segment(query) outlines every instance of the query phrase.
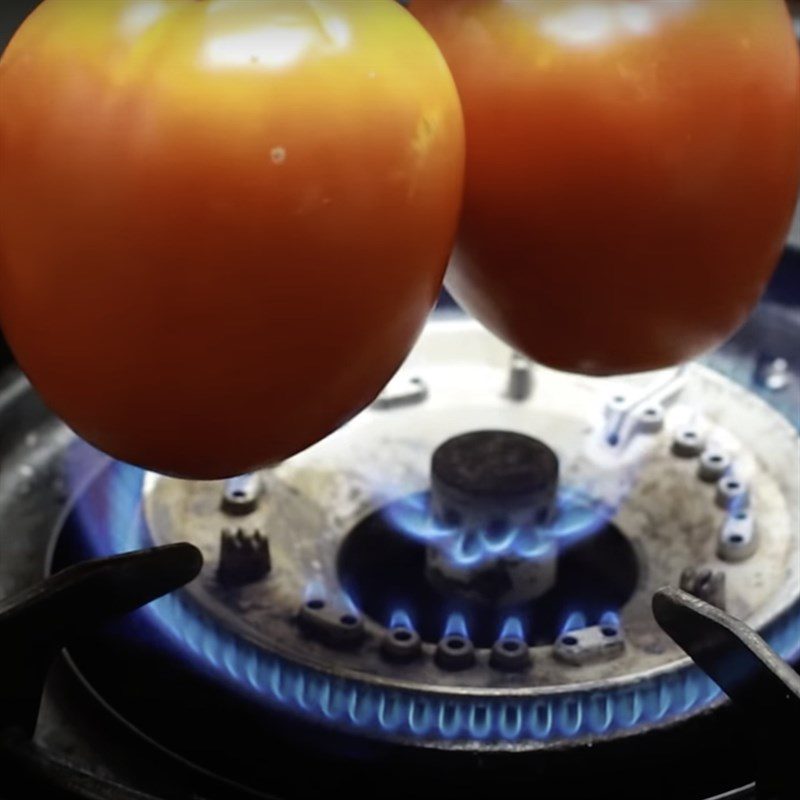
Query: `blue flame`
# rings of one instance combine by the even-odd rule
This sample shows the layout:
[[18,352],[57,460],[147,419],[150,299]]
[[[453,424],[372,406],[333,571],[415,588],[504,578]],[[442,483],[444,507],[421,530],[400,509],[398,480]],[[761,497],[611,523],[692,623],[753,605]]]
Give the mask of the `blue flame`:
[[556,513],[552,522],[546,529],[551,533],[564,545],[568,545],[599,533],[614,517],[616,510],[606,502],[592,499],[589,495],[575,489],[567,488],[560,491],[556,503]]
[[357,614],[360,613],[360,607],[350,592],[344,591],[341,594],[342,604],[349,612]]
[[598,623],[601,628],[618,631],[620,627],[620,619],[618,614],[613,611],[606,611],[601,616]]
[[315,577],[306,584],[304,591],[304,601],[307,602],[314,599],[319,599],[326,600],[328,592],[321,578]]
[[391,628],[405,628],[411,630],[415,630],[410,616],[404,609],[396,609],[391,615],[389,626]]
[[467,531],[458,535],[452,548],[450,554],[454,563],[461,566],[469,566],[480,562],[485,559],[486,554],[484,545],[481,538],[477,533],[471,531]]
[[465,638],[469,638],[467,624],[464,615],[458,612],[449,613],[445,623],[444,632],[444,636],[461,636]]
[[[627,732],[688,714],[717,701],[721,690],[695,665],[646,677],[633,684],[617,685],[589,692],[570,690],[539,696],[428,693],[387,687],[339,677],[314,668],[299,665],[262,650],[224,628],[181,591],[160,598],[136,612],[152,636],[196,668],[200,668],[266,707],[287,710],[302,718],[359,734],[378,736],[410,736],[423,741],[453,740],[501,743],[566,741],[615,732]],[[138,549],[152,544],[139,504],[143,475],[139,469],[112,462],[81,496],[75,510],[96,557]],[[761,634],[782,658],[791,659],[800,654],[800,606],[796,606],[769,625]]]
[[522,558],[529,559],[534,559],[542,556],[548,552],[550,541],[542,532],[536,529],[530,528],[518,531],[514,539],[511,544],[511,549],[514,554]]
[[562,635],[571,631],[583,629],[587,626],[587,622],[585,614],[579,611],[574,611],[568,615],[561,629],[561,633]]
[[488,554],[498,554],[506,552],[510,549],[517,536],[518,532],[515,528],[510,528],[499,533],[487,530],[481,531],[480,536],[482,546],[484,551]]
[[428,494],[421,493],[407,496],[401,500],[388,505],[385,510],[385,517],[392,526],[413,538],[426,542],[451,535],[452,530],[437,521],[431,511]]
[[499,530],[473,529],[460,530],[437,521],[431,509],[429,494],[421,493],[406,496],[385,507],[383,514],[388,523],[408,537],[435,548],[454,565],[463,567],[492,562],[505,556],[535,559],[552,552],[554,544],[563,549],[601,531],[614,516],[614,509],[609,505],[573,488],[567,488],[560,491],[555,504],[555,513],[549,522],[537,526],[513,527]]
[[511,616],[504,620],[500,633],[500,638],[513,638],[525,640],[525,635],[522,623],[519,617]]

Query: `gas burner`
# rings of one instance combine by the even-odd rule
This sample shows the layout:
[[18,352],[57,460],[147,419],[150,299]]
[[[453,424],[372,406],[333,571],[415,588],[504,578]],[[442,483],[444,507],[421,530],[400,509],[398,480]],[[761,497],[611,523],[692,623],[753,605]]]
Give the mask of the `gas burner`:
[[514,605],[545,594],[556,582],[557,548],[555,538],[544,534],[543,525],[553,517],[558,477],[557,455],[543,442],[521,434],[507,431],[477,431],[459,435],[446,441],[434,451],[431,462],[431,489],[429,514],[443,533],[432,538],[426,549],[426,577],[446,594],[456,593],[469,599],[498,606]]
[[796,461],[798,433],[763,401],[702,366],[622,380],[589,379],[531,367],[510,352],[475,323],[459,320],[430,323],[403,371],[374,406],[331,437],[273,469],[224,483],[183,482],[101,460],[66,523],[62,540],[79,540],[83,554],[102,555],[187,540],[201,549],[207,565],[195,583],[146,607],[140,619],[150,636],[265,708],[369,739],[448,748],[491,750],[564,748],[649,731],[691,718],[719,702],[719,690],[656,625],[649,600],[660,586],[677,585],[724,608],[760,632],[784,658],[794,657],[800,640],[800,493]]

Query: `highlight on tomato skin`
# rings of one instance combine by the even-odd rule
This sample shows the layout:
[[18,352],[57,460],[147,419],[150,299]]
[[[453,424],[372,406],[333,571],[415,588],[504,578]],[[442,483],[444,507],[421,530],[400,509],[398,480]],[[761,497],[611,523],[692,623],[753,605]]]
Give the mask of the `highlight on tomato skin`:
[[465,198],[457,250],[445,283],[461,305],[512,346],[544,364],[569,371],[605,375],[666,367],[692,358],[725,340],[748,316],[780,256],[797,196],[800,167],[800,67],[790,17],[782,0],[758,2],[597,0],[588,3],[571,0],[413,0],[409,8],[437,41],[454,75],[464,110],[467,146]]
[[409,352],[438,294],[455,235],[462,196],[464,147],[462,113],[452,77],[435,43],[414,18],[393,0],[102,0],[45,0],[21,26],[0,61],[0,317],[15,357],[50,407],[88,441],[120,459],[167,473],[196,478],[223,478],[281,460],[322,438],[370,403]]

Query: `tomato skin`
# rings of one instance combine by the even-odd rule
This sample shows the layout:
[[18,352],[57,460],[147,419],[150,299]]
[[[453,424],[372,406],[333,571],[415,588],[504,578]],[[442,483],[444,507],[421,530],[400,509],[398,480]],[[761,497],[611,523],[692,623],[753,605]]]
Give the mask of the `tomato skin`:
[[457,254],[445,282],[458,301],[503,339],[540,362],[560,369],[599,375],[641,371],[680,363],[723,341],[747,317],[779,257],[795,203],[800,172],[800,68],[789,16],[782,1],[746,2],[540,2],[485,0],[413,0],[410,8],[438,42],[453,73],[462,100],[467,138],[466,189]]
[[407,355],[436,297],[456,232],[463,181],[463,121],[453,80],[434,42],[409,13],[390,0],[258,0],[46,0],[18,30],[0,64],[0,320],[19,363],[52,409],[87,440],[118,458],[164,472],[195,478],[222,478],[283,459],[326,435],[370,402]]

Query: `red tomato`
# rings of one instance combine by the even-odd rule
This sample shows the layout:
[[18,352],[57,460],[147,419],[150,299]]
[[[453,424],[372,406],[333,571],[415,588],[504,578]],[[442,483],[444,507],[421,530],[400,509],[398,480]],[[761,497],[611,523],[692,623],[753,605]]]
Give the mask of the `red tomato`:
[[466,185],[459,251],[445,282],[457,299],[498,335],[533,358],[560,369],[598,374],[645,370],[681,362],[720,342],[742,323],[763,288],[780,253],[796,198],[800,168],[800,74],[797,45],[782,1],[667,0],[611,2],[539,2],[488,0],[412,0],[410,8],[437,40],[451,68],[462,99],[467,139]]
[[23,369],[51,407],[85,438],[116,457],[160,471],[199,478],[230,476],[286,457],[326,435],[371,401],[406,356],[438,292],[457,226],[463,179],[463,125],[457,92],[442,56],[424,29],[393,0],[102,0],[45,1],[21,27],[0,62],[0,306],[3,328]]

